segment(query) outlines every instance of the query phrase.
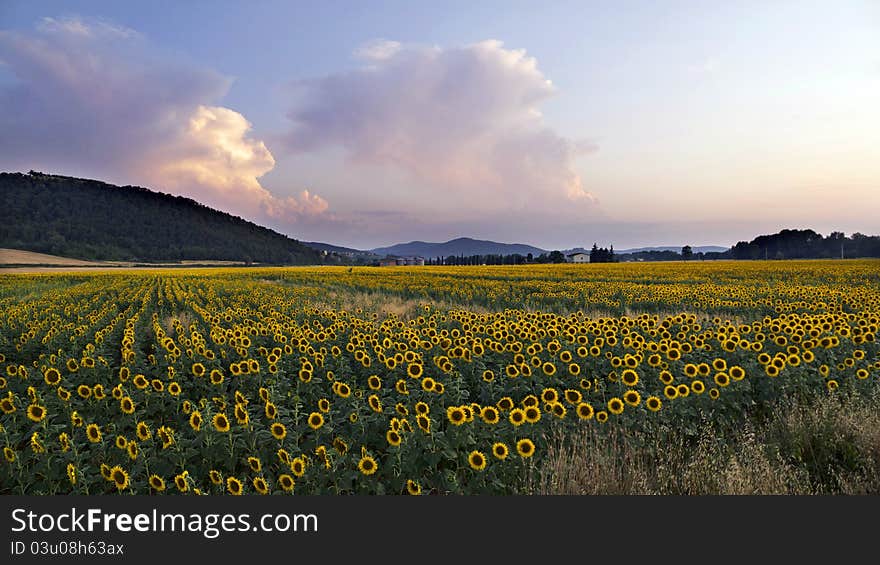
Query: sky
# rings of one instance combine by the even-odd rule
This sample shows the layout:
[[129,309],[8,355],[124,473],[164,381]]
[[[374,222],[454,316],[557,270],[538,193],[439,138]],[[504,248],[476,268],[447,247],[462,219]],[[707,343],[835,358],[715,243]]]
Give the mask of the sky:
[[0,5],[0,170],[80,176],[183,195],[299,239],[366,249],[414,240],[443,241],[463,236],[556,249],[612,245],[617,249],[656,245],[728,245],[785,228],[811,228],[821,232],[880,234],[880,2],[866,0],[598,2],[501,0],[425,2],[157,1],[152,2],[1,0]]

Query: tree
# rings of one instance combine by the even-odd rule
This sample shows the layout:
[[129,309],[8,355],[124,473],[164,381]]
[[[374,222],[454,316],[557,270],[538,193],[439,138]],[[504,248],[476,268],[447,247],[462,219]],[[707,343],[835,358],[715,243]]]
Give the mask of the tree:
[[693,252],[691,246],[687,245],[686,245],[682,247],[681,253],[683,260],[687,261],[691,259],[693,256]]
[[557,250],[553,250],[549,255],[549,261],[552,263],[565,263],[565,255],[561,251]]

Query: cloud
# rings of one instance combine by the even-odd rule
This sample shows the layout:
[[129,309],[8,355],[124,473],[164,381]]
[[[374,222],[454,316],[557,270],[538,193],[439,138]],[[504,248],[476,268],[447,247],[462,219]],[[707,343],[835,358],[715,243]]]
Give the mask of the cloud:
[[324,213],[328,202],[305,191],[295,196],[277,197],[261,186],[258,178],[274,168],[275,160],[263,142],[250,136],[251,125],[242,114],[216,104],[230,88],[231,80],[209,69],[203,69],[151,45],[136,31],[101,20],[43,18],[33,34],[0,30],[0,60],[17,80],[0,86],[0,167],[16,170],[35,169],[89,175],[127,184],[143,184],[151,188],[189,196],[211,206],[256,219],[261,217],[284,218],[292,222],[303,216]]
[[366,60],[377,61],[387,59],[395,55],[401,48],[401,43],[394,41],[378,39],[366,43],[355,50],[354,53],[355,57]]
[[582,141],[565,138],[546,125],[539,107],[557,91],[524,50],[506,49],[500,41],[489,40],[461,47],[446,48],[406,45],[380,39],[354,51],[366,63],[357,69],[294,82],[295,100],[288,114],[293,126],[284,139],[286,147],[295,153],[309,153],[342,147],[351,162],[395,168],[410,174],[412,202],[436,203],[438,194],[466,197],[469,209],[506,210],[556,209],[568,213],[594,208],[595,199],[574,169],[576,157],[596,148]]

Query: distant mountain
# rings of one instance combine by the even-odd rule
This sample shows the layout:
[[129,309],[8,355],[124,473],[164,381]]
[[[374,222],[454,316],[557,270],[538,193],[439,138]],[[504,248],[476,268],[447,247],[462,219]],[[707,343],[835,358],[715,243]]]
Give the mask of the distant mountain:
[[166,194],[135,186],[117,186],[94,180],[31,172],[27,173],[0,173],[0,207],[8,220],[0,223],[0,247],[37,252],[84,260],[139,261],[149,262],[195,260],[232,261],[271,264],[317,264],[322,262],[320,253],[286,236],[238,217],[208,207],[188,198]]
[[524,244],[509,244],[463,237],[440,243],[414,241],[391,246],[372,249],[372,252],[379,255],[416,256],[427,258],[432,258],[453,256],[492,255],[503,255],[520,254],[525,256],[531,253],[535,256],[548,252],[536,247]]
[[[657,246],[655,247],[647,247],[618,250],[614,249],[616,254],[622,254],[637,253],[653,251],[671,251],[680,253],[683,246]],[[692,252],[697,253],[722,252],[727,251],[730,247],[714,246],[692,246]]]

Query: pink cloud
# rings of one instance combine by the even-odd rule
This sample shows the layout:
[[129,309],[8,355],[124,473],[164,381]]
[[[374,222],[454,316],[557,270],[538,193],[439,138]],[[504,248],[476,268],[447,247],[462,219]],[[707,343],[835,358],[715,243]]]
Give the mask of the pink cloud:
[[290,222],[325,213],[329,204],[319,196],[304,191],[292,196],[276,196],[262,186],[258,178],[274,168],[275,159],[263,141],[251,137],[251,125],[241,113],[215,104],[226,94],[231,81],[215,72],[184,63],[148,44],[140,33],[106,22],[73,18],[61,19],[45,18],[32,35],[0,30],[0,59],[19,81],[0,90],[0,166],[14,170],[39,170],[87,175],[127,184],[142,184],[154,189],[189,196],[205,204],[255,219],[269,217]]
[[352,162],[392,167],[407,172],[414,180],[412,194],[441,191],[467,196],[469,206],[488,210],[566,207],[570,209],[590,208],[595,200],[575,170],[574,161],[589,145],[562,137],[545,123],[539,106],[555,94],[555,88],[539,69],[536,60],[521,50],[505,49],[500,41],[489,40],[462,47],[445,48],[405,45],[384,40],[370,43],[355,52],[366,65],[350,71],[295,82],[296,100],[288,114],[293,126],[286,137],[286,148],[296,153],[315,152],[334,147],[343,148]]

